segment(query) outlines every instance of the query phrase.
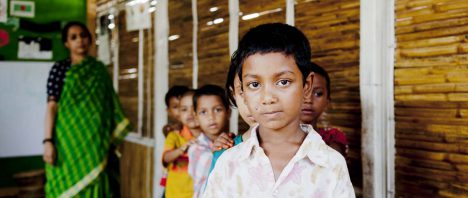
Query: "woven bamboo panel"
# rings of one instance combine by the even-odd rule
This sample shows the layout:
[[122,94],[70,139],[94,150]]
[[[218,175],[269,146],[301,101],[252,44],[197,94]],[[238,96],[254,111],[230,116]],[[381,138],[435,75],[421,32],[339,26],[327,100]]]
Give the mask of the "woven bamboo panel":
[[[229,12],[228,1],[206,0],[199,0],[197,5],[198,13],[198,49],[199,71],[199,77],[198,81],[200,87],[205,84],[215,84],[224,87],[227,72],[230,63],[229,42]],[[222,22],[215,24],[212,22],[215,20],[221,21],[222,18]],[[211,7],[213,11],[209,11]],[[215,7],[218,10],[214,11]]]
[[359,86],[359,13],[360,5],[358,0],[350,0],[334,1],[328,0],[326,1],[297,1],[296,8],[296,26],[304,32],[308,38],[311,44],[313,60],[318,63],[328,71],[331,79],[331,93],[332,101],[326,113],[322,116],[320,125],[324,126],[335,127],[339,128],[345,132],[349,142],[348,167],[353,184],[357,189],[362,188],[361,147],[361,116]]
[[120,161],[121,169],[121,192],[122,197],[142,197],[140,198],[148,197],[152,197],[153,182],[160,182],[158,181],[153,181],[153,148],[151,148],[137,144],[129,142],[124,142],[122,148],[122,157]]
[[467,86],[468,78],[468,0],[396,0],[396,33],[397,43],[395,69],[395,105],[396,127],[396,189],[397,197],[468,197],[468,191],[468,90]]
[[[117,24],[119,39],[119,89],[118,93],[123,107],[127,116],[130,120],[136,132],[138,120],[138,51],[139,34],[138,31],[127,32],[126,27],[125,13],[123,10],[119,15],[119,19]],[[154,40],[154,29],[152,28],[143,31],[144,35],[143,66],[144,73],[143,88],[144,95],[143,96],[143,129],[142,127],[143,136],[148,137],[152,137],[152,124],[153,95],[154,57],[154,45],[152,44]]]
[[191,87],[192,85],[192,73],[193,69],[192,58],[192,34],[193,30],[192,26],[193,22],[191,0],[181,0],[179,1],[171,1],[168,4],[169,8],[169,36],[174,35],[179,35],[179,38],[175,40],[169,41],[169,86],[178,85],[185,85]]
[[239,22],[239,38],[241,38],[249,29],[264,23],[274,23],[276,22],[285,23],[286,19],[285,12],[285,1],[279,0],[258,0],[254,1],[244,0],[239,0],[239,10],[243,16],[254,13],[260,13],[265,12],[265,14],[253,19],[248,20],[244,20],[240,19]]

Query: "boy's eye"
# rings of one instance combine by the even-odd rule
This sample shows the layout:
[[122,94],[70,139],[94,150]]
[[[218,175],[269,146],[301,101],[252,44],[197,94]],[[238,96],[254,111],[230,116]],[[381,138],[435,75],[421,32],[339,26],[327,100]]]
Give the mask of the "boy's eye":
[[206,110],[203,110],[199,112],[199,115],[205,115],[206,114]]
[[74,33],[71,37],[71,40],[75,40],[77,37]]
[[320,90],[315,90],[314,89],[313,94],[315,97],[319,97],[323,96],[323,90],[318,89]]
[[216,108],[215,111],[217,113],[222,112],[224,110],[221,108]]
[[260,84],[257,82],[251,82],[246,85],[251,89],[255,89],[259,88]]
[[290,80],[282,79],[284,80],[279,80],[277,83],[277,85],[282,86],[286,86],[290,84],[292,82]]

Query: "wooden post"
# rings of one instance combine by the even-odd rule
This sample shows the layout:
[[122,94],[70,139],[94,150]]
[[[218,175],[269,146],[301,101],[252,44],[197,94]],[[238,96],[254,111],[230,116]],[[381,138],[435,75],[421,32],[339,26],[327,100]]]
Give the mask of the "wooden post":
[[[230,55],[231,55],[236,51],[238,47],[239,27],[239,1],[237,0],[229,0],[229,51]],[[238,133],[238,121],[239,113],[237,109],[232,109],[229,126],[230,128],[230,132]]]
[[[97,8],[97,4],[96,0],[86,0],[87,5],[86,3],[87,22],[87,26],[90,31],[92,35],[95,35],[96,29],[96,22]],[[96,57],[96,45],[91,45],[91,47],[89,51],[89,55]],[[95,41],[96,37],[92,40]]]
[[394,197],[394,157],[395,153],[394,144],[394,112],[393,89],[394,47],[395,49],[394,18],[394,0],[362,0],[360,10],[361,37],[360,42],[360,91],[362,111],[362,151],[363,179],[363,197]]
[[155,56],[156,57],[154,75],[155,90],[154,91],[155,95],[154,100],[155,107],[154,116],[154,135],[155,139],[154,144],[155,144],[154,161],[155,166],[153,178],[153,197],[157,198],[162,196],[162,190],[163,190],[159,184],[159,180],[162,176],[162,156],[164,141],[165,139],[162,130],[163,126],[167,123],[167,113],[164,105],[156,105],[159,104],[164,104],[164,98],[165,94],[168,90],[169,82],[169,67],[168,44],[169,25],[168,10],[168,0],[159,0],[156,6],[155,17],[156,18],[154,26],[155,30],[155,47],[156,51]]
[[191,1],[192,5],[192,16],[193,20],[192,39],[192,61],[193,65],[192,82],[192,88],[197,90],[198,86],[198,53],[197,49],[198,49],[197,41],[198,37],[197,38],[198,32],[198,23],[197,4],[197,0],[193,0]]

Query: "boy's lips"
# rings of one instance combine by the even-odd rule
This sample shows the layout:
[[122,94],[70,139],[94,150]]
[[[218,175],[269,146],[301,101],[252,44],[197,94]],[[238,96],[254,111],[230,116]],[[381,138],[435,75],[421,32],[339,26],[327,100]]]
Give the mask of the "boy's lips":
[[305,108],[301,110],[302,114],[309,115],[313,115],[314,114],[314,110],[309,108]]
[[215,123],[211,124],[207,127],[211,129],[216,129],[217,128],[217,124]]
[[276,117],[281,113],[283,112],[281,111],[277,110],[279,111],[273,111],[263,112],[262,115],[267,117],[272,118]]

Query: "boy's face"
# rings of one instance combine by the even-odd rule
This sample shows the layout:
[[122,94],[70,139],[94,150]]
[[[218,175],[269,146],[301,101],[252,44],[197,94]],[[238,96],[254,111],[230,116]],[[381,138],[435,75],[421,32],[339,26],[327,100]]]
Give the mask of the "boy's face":
[[174,121],[180,121],[180,115],[179,111],[180,99],[176,97],[171,97],[169,100],[169,106],[167,107],[167,111],[170,119]]
[[186,126],[190,129],[194,129],[199,127],[199,125],[196,119],[195,118],[195,114],[193,108],[193,104],[192,97],[193,99],[193,94],[189,95],[187,95],[182,97],[180,100],[180,120],[182,123],[182,124]]
[[238,76],[237,74],[234,81],[234,97],[236,101],[238,111],[242,118],[249,126],[253,126],[255,124],[255,120],[247,107],[244,102],[243,95],[241,87],[242,86]]
[[306,124],[311,124],[319,118],[321,114],[325,111],[328,105],[329,101],[328,96],[327,98],[328,92],[326,86],[326,81],[324,77],[315,73],[312,88],[312,94],[308,94],[308,95],[304,97],[304,101],[301,112],[301,121]]
[[286,56],[282,53],[268,53],[264,54],[254,54],[245,59],[242,69],[243,80],[242,84],[244,92],[244,99],[248,108],[257,122],[263,126],[275,130],[279,130],[295,122],[300,123],[301,109],[304,93],[310,91],[311,83],[311,77],[308,77],[304,86],[303,85],[302,74],[297,65],[293,56]]
[[228,110],[224,106],[219,96],[213,95],[203,95],[198,98],[198,106],[196,114],[198,120],[200,124],[202,131],[209,135],[219,135],[225,128],[229,115]]

